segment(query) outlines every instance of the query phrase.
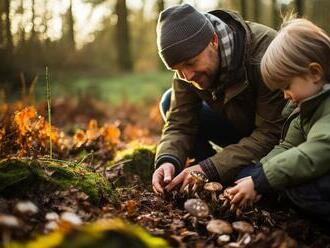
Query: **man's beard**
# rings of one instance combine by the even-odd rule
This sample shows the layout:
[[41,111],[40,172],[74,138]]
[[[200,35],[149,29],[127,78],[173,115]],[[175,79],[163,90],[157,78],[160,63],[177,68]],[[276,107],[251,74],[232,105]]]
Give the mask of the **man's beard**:
[[214,85],[217,78],[218,72],[214,73],[216,74],[210,75],[206,73],[202,73],[197,75],[189,81],[195,86],[195,87],[201,90],[207,90],[213,88]]

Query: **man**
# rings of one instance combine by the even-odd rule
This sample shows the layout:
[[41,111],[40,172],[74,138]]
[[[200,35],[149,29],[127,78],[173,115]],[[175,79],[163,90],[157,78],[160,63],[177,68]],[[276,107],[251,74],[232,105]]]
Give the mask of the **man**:
[[[187,4],[167,8],[159,16],[157,27],[157,43],[159,54],[167,68],[174,71],[174,78],[171,91],[164,94],[161,105],[161,109],[166,119],[161,140],[156,152],[155,169],[152,181],[154,192],[163,193],[164,189],[169,191],[180,185],[182,191],[192,180],[189,172],[193,170],[202,172],[211,180],[218,180],[225,184],[231,183],[236,174],[246,165],[266,155],[279,140],[281,126],[284,119],[280,116],[285,103],[280,91],[272,92],[267,88],[262,80],[260,72],[260,61],[267,47],[276,34],[274,30],[260,24],[246,22],[236,13],[220,10],[203,14]],[[209,139],[224,149],[216,153],[208,143]],[[188,157],[194,157],[197,164],[184,169]]]

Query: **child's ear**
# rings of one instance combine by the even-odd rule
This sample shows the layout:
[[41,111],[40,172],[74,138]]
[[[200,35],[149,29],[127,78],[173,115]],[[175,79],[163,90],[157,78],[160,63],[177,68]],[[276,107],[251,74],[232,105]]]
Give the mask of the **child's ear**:
[[324,73],[323,69],[319,63],[313,62],[314,63],[310,63],[308,67],[309,69],[310,75],[315,83],[316,83],[320,82],[323,77]]

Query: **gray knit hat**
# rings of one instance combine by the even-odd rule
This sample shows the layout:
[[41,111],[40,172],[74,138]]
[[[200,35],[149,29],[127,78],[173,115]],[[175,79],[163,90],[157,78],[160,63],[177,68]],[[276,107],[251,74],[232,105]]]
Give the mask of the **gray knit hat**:
[[195,8],[188,4],[184,4],[168,8],[160,13],[157,25],[157,42],[158,52],[162,60],[169,70],[174,65],[198,55],[209,43],[213,37],[214,29],[210,21],[202,13],[198,12]]

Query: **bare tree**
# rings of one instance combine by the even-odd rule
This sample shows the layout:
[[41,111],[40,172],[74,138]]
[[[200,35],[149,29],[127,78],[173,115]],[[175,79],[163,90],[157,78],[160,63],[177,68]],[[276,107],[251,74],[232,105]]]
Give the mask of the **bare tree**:
[[272,0],[272,16],[273,28],[277,29],[279,27],[280,23],[280,19],[279,12],[277,4],[277,1],[276,0]]
[[75,49],[75,41],[74,24],[74,19],[72,11],[72,0],[70,0],[70,3],[68,11],[68,40],[70,48]]
[[24,21],[23,17],[24,13],[24,0],[21,0],[20,3],[20,5],[18,9],[17,10],[17,14],[21,15],[20,16],[19,31],[19,44],[22,46],[24,46],[25,41],[26,37],[24,25]]
[[298,17],[302,17],[304,13],[304,4],[303,0],[295,0],[296,9],[297,11],[297,15]]
[[11,30],[10,12],[10,0],[4,0],[4,10],[6,17],[6,29],[7,47],[7,48],[10,53],[13,49],[13,40]]
[[159,13],[164,10],[165,7],[164,0],[157,0],[157,9],[158,13]]
[[245,0],[241,0],[240,3],[241,10],[241,14],[244,19],[246,19],[247,15],[247,1]]
[[35,0],[32,0],[31,4],[32,12],[31,22],[32,24],[31,36],[31,40],[34,41],[36,37],[35,21],[35,16],[36,18],[35,11]]
[[260,1],[258,0],[254,0],[254,19],[257,23],[259,21],[260,17],[260,11],[259,13],[260,7]]
[[0,4],[0,48],[3,43],[4,41],[4,29],[3,16],[4,10],[3,12],[4,8],[3,1],[1,1]]
[[116,4],[115,11],[117,15],[116,36],[118,51],[118,58],[120,69],[124,71],[130,71],[133,69],[133,65],[131,53],[130,46],[129,27],[127,17],[128,17],[128,13],[126,4],[126,0],[117,0]]

